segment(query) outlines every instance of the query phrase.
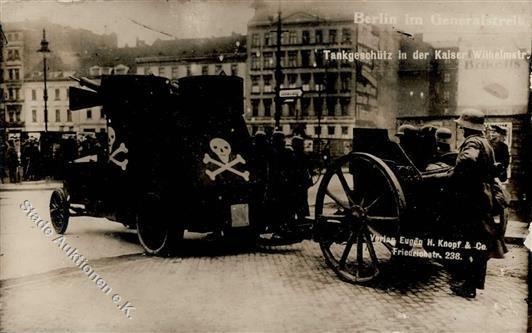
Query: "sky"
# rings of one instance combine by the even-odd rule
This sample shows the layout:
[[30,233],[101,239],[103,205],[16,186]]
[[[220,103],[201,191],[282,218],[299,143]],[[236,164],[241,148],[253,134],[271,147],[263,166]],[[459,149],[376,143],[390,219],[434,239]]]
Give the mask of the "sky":
[[[83,28],[99,33],[117,33],[119,46],[134,45],[137,37],[151,44],[155,39],[191,38],[229,35],[233,32],[246,34],[247,24],[254,14],[251,0],[66,0],[26,0],[0,0],[0,22],[19,22],[28,19],[46,18],[52,22],[77,28]],[[451,40],[461,36],[474,36],[478,34],[499,34],[515,39],[521,47],[530,48],[532,16],[532,1],[464,0],[441,1],[403,0],[398,1],[384,0],[295,0],[261,0],[274,8],[278,6],[284,7],[295,6],[300,9],[321,7],[326,10],[351,13],[356,11],[363,12],[366,16],[383,14],[398,17],[397,28],[411,33],[424,32],[426,41]],[[442,26],[431,23],[433,14],[451,18],[463,18],[485,16],[507,18],[518,17],[526,24],[517,26],[493,26],[487,27],[471,26]],[[423,25],[405,24],[405,15],[423,17]]]

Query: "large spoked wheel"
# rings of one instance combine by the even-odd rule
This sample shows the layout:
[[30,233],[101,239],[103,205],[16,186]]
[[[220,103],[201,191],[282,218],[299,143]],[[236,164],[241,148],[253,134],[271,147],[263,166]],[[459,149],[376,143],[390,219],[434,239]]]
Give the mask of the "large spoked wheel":
[[147,253],[153,255],[166,256],[174,253],[183,237],[184,230],[180,223],[170,216],[164,213],[167,209],[159,197],[154,194],[148,194],[142,201],[139,206],[137,214],[137,232],[140,243]]
[[316,198],[315,213],[316,224],[315,237],[319,244],[327,263],[337,274],[342,280],[352,283],[364,283],[372,280],[379,274],[381,266],[391,259],[391,249],[399,228],[400,218],[405,206],[405,198],[399,182],[389,167],[380,159],[372,155],[364,153],[352,153],[334,161],[326,171],[320,184]]
[[65,233],[67,229],[70,215],[69,210],[69,206],[68,195],[65,190],[61,189],[57,189],[52,192],[49,206],[52,225],[56,233],[61,234]]

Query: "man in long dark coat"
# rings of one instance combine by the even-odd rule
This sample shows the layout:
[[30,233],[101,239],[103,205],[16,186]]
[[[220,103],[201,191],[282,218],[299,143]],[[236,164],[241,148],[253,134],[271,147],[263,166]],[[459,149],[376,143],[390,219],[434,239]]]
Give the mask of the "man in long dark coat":
[[455,239],[462,241],[461,259],[454,267],[452,274],[455,283],[450,287],[454,293],[463,297],[472,298],[476,297],[476,289],[483,289],[486,273],[487,261],[490,256],[501,255],[495,253],[499,248],[497,244],[501,236],[498,232],[492,215],[493,209],[493,196],[491,190],[495,179],[494,153],[488,141],[483,135],[484,127],[484,115],[481,111],[467,108],[456,122],[463,129],[465,140],[460,147],[457,158],[456,164],[450,178],[450,185],[455,195],[455,204],[453,208],[456,213],[452,225]]

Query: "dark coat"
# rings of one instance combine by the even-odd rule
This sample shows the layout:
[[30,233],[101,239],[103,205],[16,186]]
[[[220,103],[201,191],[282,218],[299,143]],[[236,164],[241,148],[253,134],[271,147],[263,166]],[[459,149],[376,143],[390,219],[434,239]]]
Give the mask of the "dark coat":
[[465,139],[459,150],[455,166],[451,178],[451,184],[456,200],[456,216],[455,227],[458,235],[467,241],[482,242],[487,246],[489,257],[502,257],[505,251],[504,240],[504,230],[495,224],[493,216],[494,206],[494,200],[492,189],[496,172],[494,153],[487,139],[480,135],[471,135]]

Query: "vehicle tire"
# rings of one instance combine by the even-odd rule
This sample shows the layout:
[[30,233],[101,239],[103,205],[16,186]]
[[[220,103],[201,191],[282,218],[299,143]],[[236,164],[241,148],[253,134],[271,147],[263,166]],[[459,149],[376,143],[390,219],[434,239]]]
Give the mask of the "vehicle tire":
[[324,174],[317,193],[315,208],[315,218],[314,237],[319,243],[327,264],[333,269],[342,280],[352,283],[366,283],[376,278],[380,272],[383,264],[390,262],[392,242],[388,241],[397,235],[402,214],[406,205],[404,195],[398,180],[388,166],[380,159],[372,155],[363,153],[351,153],[333,162]]
[[68,226],[70,214],[69,209],[69,204],[68,195],[65,190],[61,189],[57,189],[52,192],[49,206],[52,225],[54,229],[57,234],[62,234],[66,232]]
[[175,254],[178,245],[183,238],[184,230],[181,224],[175,221],[175,217],[171,216],[167,213],[168,208],[158,196],[154,194],[150,194],[145,196],[144,200],[140,204],[136,216],[136,224],[139,241],[147,254],[161,256],[167,256]]

